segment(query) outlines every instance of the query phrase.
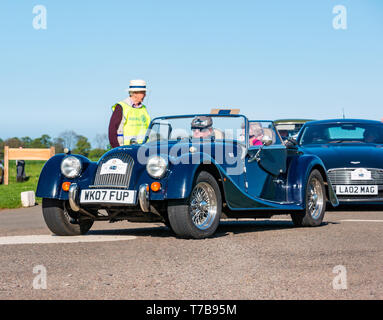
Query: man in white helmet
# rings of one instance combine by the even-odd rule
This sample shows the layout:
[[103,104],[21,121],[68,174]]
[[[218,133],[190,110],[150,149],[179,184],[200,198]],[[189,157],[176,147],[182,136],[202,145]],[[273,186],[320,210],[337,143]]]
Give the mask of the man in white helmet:
[[131,80],[129,88],[129,98],[119,102],[112,107],[113,113],[110,120],[109,127],[109,139],[110,145],[114,148],[123,145],[129,145],[135,143],[142,143],[147,129],[150,122],[150,117],[146,109],[146,106],[142,103],[146,95],[146,82],[143,80]]

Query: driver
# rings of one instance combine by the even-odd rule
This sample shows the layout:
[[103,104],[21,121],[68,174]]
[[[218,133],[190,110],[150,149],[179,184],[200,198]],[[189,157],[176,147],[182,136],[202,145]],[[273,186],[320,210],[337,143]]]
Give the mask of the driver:
[[197,116],[197,117],[193,119],[191,123],[191,127],[193,134],[193,138],[200,139],[205,139],[214,137],[214,133],[212,125],[213,123],[212,118],[207,116]]
[[304,143],[307,144],[319,144],[324,142],[324,138],[323,140],[324,135],[323,130],[321,130],[317,128],[310,128],[309,126],[309,131],[308,129],[304,136]]

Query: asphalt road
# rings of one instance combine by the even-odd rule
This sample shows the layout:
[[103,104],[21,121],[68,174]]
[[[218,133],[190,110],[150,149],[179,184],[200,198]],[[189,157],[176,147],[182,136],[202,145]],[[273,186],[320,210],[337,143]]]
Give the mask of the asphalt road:
[[270,220],[226,221],[222,222],[214,238],[199,240],[176,239],[163,224],[137,224],[122,222],[112,224],[105,222],[96,222],[88,236],[73,239],[72,243],[60,243],[61,237],[52,237],[43,220],[40,205],[32,208],[0,211],[0,299],[253,299],[383,299],[383,211],[332,211],[326,213],[324,225],[316,228],[294,228],[288,216],[278,216]]

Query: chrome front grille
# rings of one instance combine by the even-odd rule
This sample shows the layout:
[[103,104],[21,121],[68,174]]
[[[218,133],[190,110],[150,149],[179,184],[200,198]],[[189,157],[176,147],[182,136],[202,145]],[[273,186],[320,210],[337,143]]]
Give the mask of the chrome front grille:
[[328,175],[330,180],[333,185],[383,185],[383,169],[369,168],[365,168],[371,172],[371,180],[351,180],[351,172],[358,168],[343,168],[341,169],[332,169],[328,170]]
[[[101,187],[112,188],[129,188],[130,180],[134,163],[132,157],[124,152],[118,152],[107,156],[100,161],[97,170],[94,182],[90,187],[97,188]],[[125,174],[100,174],[102,165],[112,159],[118,159],[122,161],[127,164],[127,169]]]

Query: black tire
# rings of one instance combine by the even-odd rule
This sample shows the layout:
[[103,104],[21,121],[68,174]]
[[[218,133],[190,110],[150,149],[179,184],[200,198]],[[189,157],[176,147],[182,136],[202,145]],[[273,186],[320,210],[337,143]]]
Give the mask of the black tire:
[[[315,227],[321,225],[323,220],[326,208],[326,193],[323,178],[321,174],[318,170],[314,169],[311,173],[309,177],[307,182],[305,194],[305,198],[306,208],[302,212],[291,214],[292,220],[295,226],[300,227]],[[316,196],[316,201],[315,198],[315,194]]]
[[46,223],[49,229],[55,234],[59,236],[76,236],[85,234],[89,231],[93,224],[92,220],[81,220],[75,224],[70,221],[76,218],[75,213],[68,210],[65,201],[54,199],[48,199],[44,198],[42,202],[43,212],[43,216]]
[[[188,200],[182,203],[178,201],[174,202],[169,202],[168,207],[168,216],[171,227],[177,236],[183,238],[189,238],[200,239],[212,236],[215,232],[219,224],[222,210],[222,199],[220,189],[218,184],[214,177],[209,173],[205,171],[201,171],[198,176],[192,191]],[[197,194],[203,193],[205,190],[205,196],[203,200],[199,202],[197,200]],[[197,221],[198,217],[202,218]],[[192,221],[194,217],[195,222]]]

